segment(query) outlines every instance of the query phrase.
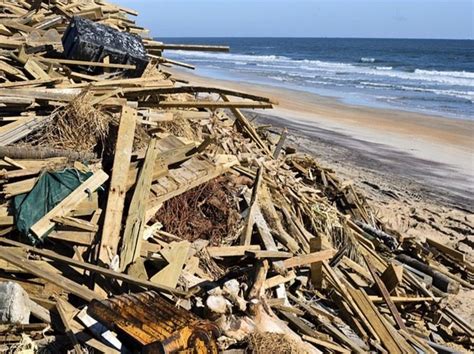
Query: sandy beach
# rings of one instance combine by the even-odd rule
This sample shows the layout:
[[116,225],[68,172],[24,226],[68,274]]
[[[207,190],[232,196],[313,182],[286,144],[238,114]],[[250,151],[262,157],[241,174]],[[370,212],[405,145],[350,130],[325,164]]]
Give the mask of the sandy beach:
[[232,89],[268,97],[279,102],[272,110],[249,111],[245,114],[260,124],[273,126],[274,131],[279,132],[286,127],[289,132],[288,141],[300,151],[310,153],[345,179],[353,182],[379,210],[379,214],[389,224],[407,236],[424,238],[428,236],[453,245],[461,239],[474,234],[473,202],[474,186],[474,122],[395,110],[381,109],[347,105],[333,98],[319,96],[311,93],[276,87],[207,78],[187,71],[173,69],[173,73],[181,79],[190,81],[194,85],[206,85]]
[[[307,150],[315,150],[315,140],[331,142],[332,150],[337,146],[347,149],[358,166],[398,175],[402,178],[410,178],[424,186],[423,190],[444,203],[464,209],[473,210],[472,197],[474,190],[474,121],[446,118],[402,111],[348,105],[332,98],[319,96],[311,93],[276,87],[213,79],[196,75],[185,70],[174,70],[176,75],[197,85],[210,85],[232,89],[269,97],[278,102],[273,110],[254,111],[250,114],[258,114],[260,121],[281,127],[287,127],[302,140],[309,137],[312,144],[299,144]],[[350,160],[349,156],[340,153],[339,159]]]

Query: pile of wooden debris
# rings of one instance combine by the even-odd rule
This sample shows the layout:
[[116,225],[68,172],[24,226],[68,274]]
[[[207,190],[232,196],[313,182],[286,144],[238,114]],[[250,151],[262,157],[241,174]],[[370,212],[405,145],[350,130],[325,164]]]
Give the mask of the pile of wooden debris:
[[[0,220],[0,351],[23,353],[46,349],[56,352],[169,352],[350,352],[431,353],[473,349],[473,328],[445,303],[446,294],[473,287],[473,266],[462,252],[430,240],[424,244],[387,229],[360,194],[310,157],[298,153],[285,144],[285,131],[280,136],[252,124],[239,109],[272,108],[271,99],[217,88],[193,86],[165,71],[169,65],[191,66],[162,57],[163,49],[226,51],[225,47],[172,45],[154,41],[128,17],[136,12],[101,0],[64,0],[44,1],[4,0],[0,2],[0,142],[2,202]],[[104,36],[87,36],[85,28],[104,32]],[[135,57],[125,47],[137,43]],[[111,35],[113,44],[104,44]]]

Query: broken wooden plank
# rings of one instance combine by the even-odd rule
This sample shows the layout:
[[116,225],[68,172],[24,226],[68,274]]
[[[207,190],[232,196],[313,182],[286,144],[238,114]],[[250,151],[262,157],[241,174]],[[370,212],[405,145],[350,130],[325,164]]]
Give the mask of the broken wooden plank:
[[291,268],[303,266],[308,266],[313,263],[325,261],[330,259],[335,255],[335,251],[331,249],[330,250],[326,250],[312,253],[304,255],[297,256],[287,259],[282,262],[285,268]]
[[171,288],[176,288],[180,276],[184,265],[188,258],[189,252],[192,245],[187,241],[184,241],[176,243],[170,245],[170,248],[161,250],[160,252],[168,263],[165,267],[156,274],[151,277],[150,281],[154,282],[154,283],[170,287]]
[[248,245],[244,246],[223,246],[211,247],[207,247],[207,250],[210,256],[214,258],[225,257],[240,257],[244,256],[247,251],[251,251],[253,250],[257,251],[262,248],[258,245]]
[[398,327],[401,330],[408,331],[397,309],[394,304],[391,300],[389,291],[388,291],[383,282],[377,274],[374,268],[368,259],[369,258],[365,258],[367,266],[375,282],[375,284],[388,307],[392,315],[393,316]]
[[38,277],[42,278],[79,297],[86,301],[90,301],[93,299],[100,299],[100,296],[84,286],[80,285],[73,281],[68,279],[63,276],[39,268],[35,265],[30,263],[30,261],[11,252],[6,250],[3,248],[0,253],[0,258],[5,260],[19,268],[20,268]]
[[132,152],[137,113],[133,108],[126,106],[122,107],[121,117],[116,144],[111,180],[108,192],[107,206],[105,212],[105,217],[102,228],[99,255],[99,259],[107,264],[111,263],[110,255],[115,256],[117,252],[120,239],[120,234],[128,180],[129,176],[129,169]]
[[147,202],[149,197],[157,152],[156,145],[158,140],[152,139],[149,144],[145,158],[130,205],[122,240],[122,245],[120,253],[120,269],[125,270],[127,266],[135,261],[140,254],[141,245],[146,223],[145,219]]
[[[189,293],[164,286],[148,281],[141,280],[130,276],[126,274],[114,271],[109,269],[73,259],[72,258],[60,255],[52,251],[47,250],[43,250],[22,244],[18,242],[2,238],[0,238],[0,243],[6,244],[24,249],[31,253],[81,269],[84,269],[92,273],[103,275],[105,277],[123,281],[127,283],[139,286],[144,288],[178,296],[187,297]],[[10,251],[8,257],[3,257],[3,254],[8,251],[0,252],[0,258],[4,259],[18,267],[24,269],[37,276],[48,280],[47,275],[38,275],[45,271],[39,269],[36,267],[29,267],[26,261],[24,266],[18,266],[21,261],[10,262],[13,258],[9,256],[11,253]],[[94,297],[88,297],[89,299],[79,296],[87,301],[91,301],[92,298],[105,298],[87,288],[86,288],[66,279],[71,283],[75,285],[74,290],[78,287],[89,292],[86,295],[94,294]],[[62,283],[58,281],[58,286],[62,287]],[[35,268],[35,273],[29,270]],[[81,293],[76,291],[76,295]],[[63,289],[67,290],[67,286]]]
[[60,316],[62,322],[65,329],[66,334],[72,343],[74,348],[74,352],[77,354],[85,354],[85,353],[79,343],[74,333],[72,332],[69,320],[66,315],[66,311],[65,307],[63,303],[66,300],[64,300],[59,297],[57,298],[56,299],[56,307]]

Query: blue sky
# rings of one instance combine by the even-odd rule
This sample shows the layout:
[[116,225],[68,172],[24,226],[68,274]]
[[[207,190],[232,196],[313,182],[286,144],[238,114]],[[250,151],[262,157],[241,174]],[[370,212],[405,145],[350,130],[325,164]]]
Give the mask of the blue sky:
[[143,26],[152,30],[153,36],[164,37],[364,37],[387,38],[441,38],[474,39],[474,0],[291,0],[109,0],[140,11],[139,22]]

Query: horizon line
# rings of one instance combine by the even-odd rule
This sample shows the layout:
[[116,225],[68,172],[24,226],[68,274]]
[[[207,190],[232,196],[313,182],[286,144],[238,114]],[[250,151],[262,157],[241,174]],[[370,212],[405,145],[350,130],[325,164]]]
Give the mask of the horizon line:
[[302,36],[153,36],[153,38],[210,38],[218,39],[241,38],[263,38],[286,39],[370,39],[393,40],[401,40],[399,39],[408,40],[449,40],[470,41],[474,41],[474,38],[431,38],[409,37],[334,37],[328,36],[324,37]]

